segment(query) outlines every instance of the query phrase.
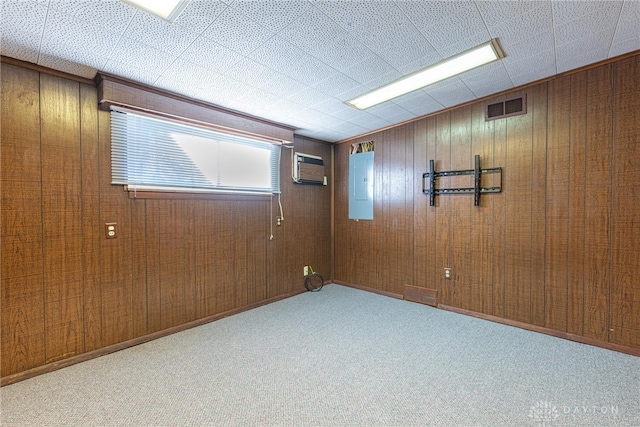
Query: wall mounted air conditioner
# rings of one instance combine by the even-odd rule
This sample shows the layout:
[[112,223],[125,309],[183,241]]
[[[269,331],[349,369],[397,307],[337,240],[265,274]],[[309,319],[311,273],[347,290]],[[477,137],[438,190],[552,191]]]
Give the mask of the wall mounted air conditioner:
[[295,152],[293,158],[293,170],[292,177],[294,182],[299,184],[318,185],[327,185],[327,181],[325,175],[323,157]]

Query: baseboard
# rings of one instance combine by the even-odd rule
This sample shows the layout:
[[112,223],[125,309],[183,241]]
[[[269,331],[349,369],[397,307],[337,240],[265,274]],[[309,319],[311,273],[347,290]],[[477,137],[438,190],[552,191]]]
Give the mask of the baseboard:
[[490,321],[548,335],[581,343],[640,357],[640,349],[632,347],[612,343],[552,329],[507,319],[446,305],[439,304],[437,308]]
[[[498,317],[442,304],[438,304],[437,308],[494,322],[523,329],[577,342],[640,357],[640,349],[623,345],[611,343],[604,341],[543,327]],[[365,286],[334,280],[333,283],[361,290],[399,299],[404,299],[403,294],[397,294],[372,288]]]
[[190,322],[130,340],[71,357],[0,378],[0,387],[22,381],[37,376],[112,353],[150,341],[192,328],[206,324],[220,319],[297,295],[306,292],[305,288],[294,291],[245,306],[207,317]]
[[398,299],[404,299],[403,295],[377,289],[360,285],[350,283],[337,280],[334,280],[333,283],[353,288],[382,295]]

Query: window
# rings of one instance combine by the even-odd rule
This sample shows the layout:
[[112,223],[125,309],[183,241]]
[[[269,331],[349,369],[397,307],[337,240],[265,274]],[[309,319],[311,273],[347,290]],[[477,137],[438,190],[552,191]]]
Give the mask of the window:
[[280,144],[269,140],[205,128],[141,114],[117,107],[111,107],[111,124],[112,184],[124,184],[129,191],[209,192],[263,194],[280,193]]

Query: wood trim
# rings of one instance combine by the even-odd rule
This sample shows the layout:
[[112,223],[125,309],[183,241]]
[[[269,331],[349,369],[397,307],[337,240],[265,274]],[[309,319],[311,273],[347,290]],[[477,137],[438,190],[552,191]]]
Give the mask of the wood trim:
[[124,189],[128,194],[128,199],[143,199],[166,200],[212,200],[235,201],[268,201],[278,194],[254,194],[256,195],[242,194],[210,193],[203,193],[184,191],[185,192],[155,191],[137,191]]
[[[232,115],[240,118],[253,121],[287,130],[292,132],[296,130],[296,127],[272,121],[235,110],[229,109],[207,102],[191,98],[172,92],[146,85],[113,75],[101,72],[97,74],[93,81],[97,88],[106,83],[114,83],[157,95],[203,108],[221,113]],[[103,109],[111,104],[126,106],[133,108],[143,108],[143,106],[139,106],[124,104],[112,99],[105,99],[101,96],[99,100],[99,104],[103,105]],[[104,94],[101,91],[100,95]]]
[[370,292],[381,295],[398,299],[404,299],[403,295],[387,291],[377,289],[355,284],[345,282],[336,280],[334,280],[333,283],[365,291]]
[[529,324],[486,314],[463,309],[443,304],[439,304],[437,308],[456,313],[470,316],[522,329],[540,333],[568,340],[598,347],[640,357],[640,349],[622,345],[610,343],[605,341],[590,338],[570,333],[560,331],[544,327]]
[[640,54],[640,50],[631,52],[607,59],[572,70],[544,78],[516,87],[475,99],[453,106],[401,122],[354,136],[338,141],[333,144],[342,144],[377,133],[418,121],[426,118],[434,116],[480,102],[486,102],[495,98],[506,96],[513,92],[530,88],[539,84],[601,66],[634,56]]
[[147,342],[199,326],[233,315],[304,293],[306,289],[302,289],[290,292],[245,306],[176,326],[140,337],[85,353],[72,357],[44,365],[15,374],[0,378],[0,387],[8,385],[51,372],[66,367],[96,358]]
[[28,62],[5,56],[0,56],[0,62],[17,66],[24,68],[51,75],[60,77],[77,82],[95,87],[95,82],[91,79],[78,76],[53,69]]

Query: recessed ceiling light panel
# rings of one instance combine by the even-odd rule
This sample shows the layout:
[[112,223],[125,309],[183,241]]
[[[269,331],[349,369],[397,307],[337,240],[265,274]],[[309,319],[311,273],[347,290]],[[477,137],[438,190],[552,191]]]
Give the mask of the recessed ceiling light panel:
[[191,0],[121,0],[124,2],[160,17],[172,23],[180,14]]
[[359,109],[365,109],[448,78],[500,59],[504,58],[504,54],[496,40],[496,38],[486,43],[432,65],[358,97],[345,102],[349,105]]

